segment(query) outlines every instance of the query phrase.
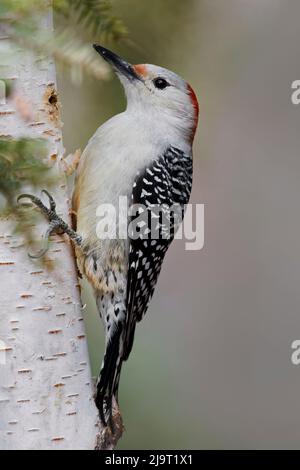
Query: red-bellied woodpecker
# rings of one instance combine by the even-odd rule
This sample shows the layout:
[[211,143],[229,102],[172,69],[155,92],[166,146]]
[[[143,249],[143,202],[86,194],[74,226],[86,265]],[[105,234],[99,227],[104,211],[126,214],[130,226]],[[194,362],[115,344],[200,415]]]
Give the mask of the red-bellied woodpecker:
[[[93,287],[99,312],[105,327],[106,349],[97,389],[96,403],[103,423],[107,423],[111,415],[112,399],[117,397],[120,374],[123,361],[127,360],[132,348],[136,325],[144,316],[155,287],[165,254],[173,238],[179,220],[170,208],[176,205],[180,207],[182,213],[189,200],[192,184],[192,145],[198,121],[198,105],[196,96],[191,87],[175,73],[154,65],[131,65],[112,52],[99,45],[94,45],[95,50],[112,65],[125,89],[127,100],[126,110],[110,119],[99,128],[89,142],[81,157],[77,172],[73,202],[73,210],[76,215],[76,224],[73,231],[56,215],[54,202],[50,195],[50,209],[45,208],[39,199],[28,195],[46,214],[51,223],[48,233],[60,229],[67,233],[75,243],[79,269],[87,278]],[[120,196],[126,197],[128,207],[134,204],[139,204],[138,217],[140,222],[136,224],[137,236],[131,236],[126,239],[116,238],[110,239],[98,233],[96,213],[99,207],[106,203],[118,208]],[[160,235],[154,237],[152,232],[153,224]],[[132,214],[127,220],[128,227],[135,219]],[[162,209],[161,215],[156,213],[157,206]],[[147,219],[141,220],[142,214]]]

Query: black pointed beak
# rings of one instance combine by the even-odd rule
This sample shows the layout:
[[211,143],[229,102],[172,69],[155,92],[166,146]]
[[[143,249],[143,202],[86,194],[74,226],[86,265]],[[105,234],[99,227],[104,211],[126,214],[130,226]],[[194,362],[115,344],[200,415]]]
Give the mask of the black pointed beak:
[[126,77],[130,80],[141,80],[140,76],[135,72],[134,67],[116,54],[109,50],[97,44],[92,45],[96,51],[109,63],[113,66],[115,70]]

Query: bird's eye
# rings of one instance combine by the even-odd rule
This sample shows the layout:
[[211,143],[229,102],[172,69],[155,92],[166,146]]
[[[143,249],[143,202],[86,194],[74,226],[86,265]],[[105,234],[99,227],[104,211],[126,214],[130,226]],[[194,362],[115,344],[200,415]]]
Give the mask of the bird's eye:
[[153,80],[153,82],[156,88],[161,89],[163,89],[170,85],[169,84],[164,78],[158,77]]

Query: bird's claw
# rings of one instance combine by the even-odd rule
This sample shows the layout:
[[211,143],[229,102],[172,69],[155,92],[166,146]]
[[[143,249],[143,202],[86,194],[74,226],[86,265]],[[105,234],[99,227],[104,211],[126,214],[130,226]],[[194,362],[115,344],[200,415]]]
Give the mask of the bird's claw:
[[56,203],[54,199],[50,193],[46,190],[44,190],[46,189],[42,190],[42,193],[46,195],[48,197],[50,205],[50,210],[55,212],[56,208]]
[[37,253],[36,254],[32,254],[28,253],[29,257],[33,259],[39,259],[46,255],[49,249],[50,241],[50,237],[57,229],[60,226],[59,221],[52,221],[43,237],[43,248]]
[[43,257],[47,253],[49,249],[49,240],[50,236],[60,228],[62,222],[56,212],[56,204],[53,198],[50,193],[46,190],[42,190],[42,193],[48,197],[49,201],[49,208],[45,205],[43,203],[40,198],[30,194],[23,194],[18,197],[17,202],[19,202],[24,199],[28,199],[37,207],[41,210],[48,219],[50,223],[48,228],[46,232],[43,237],[43,248],[36,254],[28,254],[30,258],[34,259],[38,259]]
[[[50,222],[53,220],[53,216],[57,215],[55,212],[56,208],[56,204],[53,198],[48,191],[42,189],[42,193],[46,194],[49,200],[50,206],[49,208],[44,205],[40,198],[30,194],[24,194],[20,195],[17,199],[17,203],[24,199],[28,199],[34,204],[46,215]],[[53,212],[53,214],[50,213]]]

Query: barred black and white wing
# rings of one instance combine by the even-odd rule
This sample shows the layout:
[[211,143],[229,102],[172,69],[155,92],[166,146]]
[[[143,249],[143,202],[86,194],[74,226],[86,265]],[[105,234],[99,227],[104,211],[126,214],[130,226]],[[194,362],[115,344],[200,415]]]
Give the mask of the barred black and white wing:
[[137,175],[132,192],[132,202],[138,213],[138,218],[134,213],[131,218],[132,230],[130,242],[127,290],[126,315],[123,360],[127,359],[132,348],[136,323],[140,321],[146,312],[155,288],[165,254],[184,216],[184,206],[188,203],[192,186],[192,175],[193,171],[192,156],[187,154],[176,148],[170,147],[167,151]]

